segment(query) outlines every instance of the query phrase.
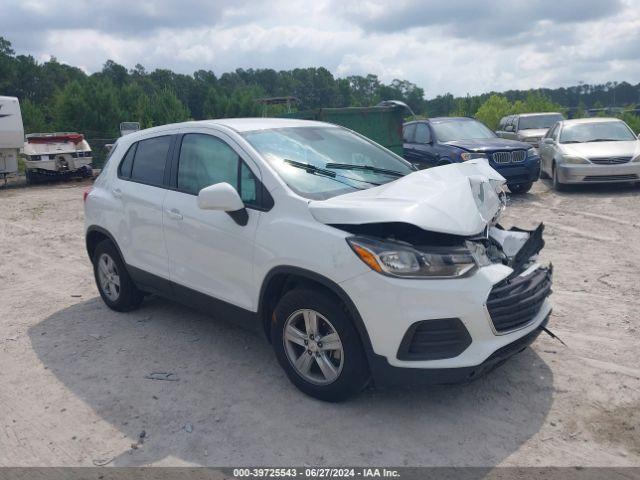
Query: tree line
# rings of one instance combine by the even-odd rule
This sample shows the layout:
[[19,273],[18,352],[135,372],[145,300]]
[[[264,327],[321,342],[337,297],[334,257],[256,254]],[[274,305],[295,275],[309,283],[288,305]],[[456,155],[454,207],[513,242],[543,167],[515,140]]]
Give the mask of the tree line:
[[[200,119],[262,115],[262,107],[255,100],[262,97],[295,96],[301,101],[296,107],[301,110],[326,107],[370,106],[389,99],[403,100],[420,116],[445,116],[454,115],[476,117],[493,129],[503,115],[533,111],[560,111],[571,116],[583,116],[586,109],[601,106],[628,106],[640,104],[640,84],[610,82],[602,85],[580,84],[569,88],[520,90],[461,97],[446,94],[427,100],[423,89],[408,80],[396,79],[386,85],[374,74],[336,78],[324,67],[276,71],[272,69],[238,69],[217,76],[212,70],[198,70],[191,75],[176,73],[167,69],[148,71],[140,63],[130,70],[109,59],[98,73],[88,74],[79,68],[60,63],[54,58],[40,63],[29,55],[17,55],[7,39],[0,37],[0,94],[17,96],[20,100],[26,132],[80,131],[90,139],[113,138],[119,136],[118,127],[121,121],[138,121],[143,128],[190,119]],[[626,114],[625,118],[638,132],[640,123],[636,115]],[[282,113],[284,106],[270,107],[270,115]]]
[[[196,120],[225,117],[260,116],[263,108],[255,100],[262,97],[295,96],[301,101],[297,108],[302,110],[325,107],[372,106],[384,99],[397,99],[407,102],[416,112],[424,112],[424,90],[405,80],[394,80],[389,84],[382,83],[376,75],[356,76],[336,78],[325,68],[301,68],[285,71],[269,69],[239,69],[218,76],[211,70],[198,70],[192,75],[180,74],[163,68],[148,72],[140,63],[130,70],[109,59],[100,71],[89,75],[79,68],[63,64],[53,58],[45,62],[37,62],[31,55],[16,55],[9,41],[0,36],[0,94],[18,97],[21,103],[24,124],[26,132],[43,131],[80,131],[90,138],[109,138],[118,136],[118,124],[123,121],[138,121],[143,128],[190,119]],[[270,114],[278,114],[284,106],[270,107]]]

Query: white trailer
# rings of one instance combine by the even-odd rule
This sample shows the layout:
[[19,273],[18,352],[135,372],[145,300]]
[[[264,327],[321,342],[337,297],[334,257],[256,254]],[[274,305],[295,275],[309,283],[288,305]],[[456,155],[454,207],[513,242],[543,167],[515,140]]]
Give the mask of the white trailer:
[[24,130],[19,102],[16,97],[12,97],[0,96],[0,178],[4,178],[5,184],[7,176],[15,174],[18,169],[18,160],[19,150],[23,147],[24,141]]

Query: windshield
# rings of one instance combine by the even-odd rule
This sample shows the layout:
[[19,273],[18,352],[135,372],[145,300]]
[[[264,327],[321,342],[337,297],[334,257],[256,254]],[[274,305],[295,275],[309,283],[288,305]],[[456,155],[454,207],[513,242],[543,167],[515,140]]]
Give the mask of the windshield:
[[561,130],[560,143],[582,143],[598,141],[631,141],[636,140],[636,137],[626,124],[621,121],[612,121],[610,122],[580,123],[566,126]]
[[539,115],[520,117],[518,124],[518,130],[533,129],[547,129],[554,125],[558,121],[564,120],[561,114],[550,114],[548,115]]
[[310,199],[325,199],[338,195],[387,183],[414,171],[410,164],[386,150],[340,127],[293,127],[246,132],[243,136],[275,169],[288,186],[298,194]]
[[474,120],[464,120],[460,121],[432,122],[431,125],[439,142],[445,142],[461,140],[482,139],[492,138],[497,136],[483,124]]

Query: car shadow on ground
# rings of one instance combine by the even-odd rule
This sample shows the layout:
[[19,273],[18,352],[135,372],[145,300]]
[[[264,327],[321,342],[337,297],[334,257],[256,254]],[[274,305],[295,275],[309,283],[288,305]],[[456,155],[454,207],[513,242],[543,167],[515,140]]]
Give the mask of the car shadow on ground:
[[[123,314],[110,311],[97,297],[56,312],[29,330],[30,342],[41,361],[68,388],[99,415],[134,441],[144,429],[148,438],[139,449],[121,452],[112,464],[121,466],[146,464],[171,457],[203,465],[391,465],[395,466],[458,465],[495,466],[518,450],[522,444],[539,431],[550,408],[553,394],[552,370],[529,348],[489,375],[467,385],[379,391],[370,389],[351,401],[330,405],[304,396],[291,385],[276,361],[270,346],[263,337],[164,300],[150,296],[138,311]],[[152,373],[172,373],[174,381],[145,379]]]

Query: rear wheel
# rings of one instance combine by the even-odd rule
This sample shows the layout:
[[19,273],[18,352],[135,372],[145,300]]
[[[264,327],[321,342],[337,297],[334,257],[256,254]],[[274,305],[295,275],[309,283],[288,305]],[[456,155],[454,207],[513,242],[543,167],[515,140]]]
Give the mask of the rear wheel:
[[532,182],[526,182],[528,183],[509,184],[507,185],[510,191],[515,194],[523,194],[528,192],[532,187]]
[[143,293],[137,288],[127,272],[125,265],[113,243],[109,240],[104,240],[97,245],[93,256],[94,274],[98,290],[103,300],[108,307],[114,310],[123,312],[132,310],[138,307],[142,301],[143,297]]
[[349,316],[342,307],[340,302],[323,292],[305,289],[296,289],[285,294],[279,302],[274,312],[275,322],[272,328],[272,341],[277,359],[295,386],[303,392],[321,400],[334,402],[341,401],[360,392],[368,384],[369,376],[367,361],[356,330]]

